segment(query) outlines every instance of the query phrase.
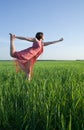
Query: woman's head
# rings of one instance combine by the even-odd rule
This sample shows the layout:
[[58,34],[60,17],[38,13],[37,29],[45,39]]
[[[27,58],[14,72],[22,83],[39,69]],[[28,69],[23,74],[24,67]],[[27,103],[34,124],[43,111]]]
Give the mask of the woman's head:
[[35,37],[39,40],[43,39],[42,40],[44,39],[44,35],[43,32],[37,32]]

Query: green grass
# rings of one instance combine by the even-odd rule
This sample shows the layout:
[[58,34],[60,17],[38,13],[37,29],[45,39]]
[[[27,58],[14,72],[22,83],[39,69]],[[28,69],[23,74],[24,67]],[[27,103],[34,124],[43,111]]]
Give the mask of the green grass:
[[25,78],[25,77],[24,73],[16,73],[13,62],[6,61],[2,62],[1,60],[0,65],[0,130],[84,130],[84,61],[38,61],[35,65],[34,69],[33,78],[31,82],[28,82]]

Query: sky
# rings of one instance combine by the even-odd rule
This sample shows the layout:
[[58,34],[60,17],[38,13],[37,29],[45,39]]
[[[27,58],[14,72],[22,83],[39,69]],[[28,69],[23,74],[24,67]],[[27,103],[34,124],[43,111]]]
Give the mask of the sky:
[[[58,40],[62,37],[64,38],[64,41],[60,42],[61,43],[54,44],[44,47],[44,51],[42,55],[38,59],[45,60],[83,60],[84,58],[84,0],[0,0],[0,60],[9,60],[13,59],[10,55],[10,40],[9,33],[12,33],[18,36],[31,37],[35,37],[35,35],[38,31],[43,32],[45,37],[44,42]],[[17,51],[22,50],[31,46],[33,46],[31,42],[24,41],[16,39],[15,42],[15,46]]]

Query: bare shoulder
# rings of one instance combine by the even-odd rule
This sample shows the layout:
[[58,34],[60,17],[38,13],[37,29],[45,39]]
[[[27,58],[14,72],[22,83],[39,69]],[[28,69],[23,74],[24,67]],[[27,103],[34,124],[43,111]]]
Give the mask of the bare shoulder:
[[37,40],[34,38],[26,38],[26,40],[31,42],[35,42]]
[[40,41],[36,38],[34,38],[33,40],[34,42],[38,42]]

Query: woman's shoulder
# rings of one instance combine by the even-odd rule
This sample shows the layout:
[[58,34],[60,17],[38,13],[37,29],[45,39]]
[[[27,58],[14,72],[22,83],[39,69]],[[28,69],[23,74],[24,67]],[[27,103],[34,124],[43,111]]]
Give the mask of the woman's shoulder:
[[40,43],[41,41],[36,38],[34,38],[34,43]]

